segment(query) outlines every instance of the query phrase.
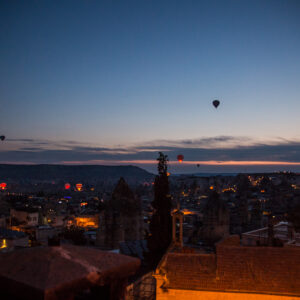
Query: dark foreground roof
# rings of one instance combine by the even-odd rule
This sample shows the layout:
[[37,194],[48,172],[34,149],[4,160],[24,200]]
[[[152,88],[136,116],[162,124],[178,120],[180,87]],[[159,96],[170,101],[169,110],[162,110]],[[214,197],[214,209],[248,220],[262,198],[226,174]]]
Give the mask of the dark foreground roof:
[[64,245],[57,247],[41,247],[18,250],[13,252],[0,255],[0,289],[10,294],[15,294],[18,298],[27,299],[56,299],[57,295],[84,289],[96,285],[103,285],[107,284],[112,280],[125,278],[135,273],[140,264],[139,259],[113,253],[101,251],[96,249],[69,245]]
[[167,278],[165,288],[178,289],[235,292],[259,293],[300,296],[300,247],[245,247],[237,245],[224,245],[220,244],[217,248],[216,254],[176,253],[169,252],[166,256],[162,266]]

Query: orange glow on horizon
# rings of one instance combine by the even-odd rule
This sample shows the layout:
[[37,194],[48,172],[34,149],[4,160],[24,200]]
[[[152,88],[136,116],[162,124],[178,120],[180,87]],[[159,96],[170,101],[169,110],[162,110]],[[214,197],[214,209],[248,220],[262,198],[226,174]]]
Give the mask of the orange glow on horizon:
[[[300,162],[273,161],[218,161],[212,160],[210,161],[185,161],[184,165],[193,165],[198,164],[210,166],[262,166],[266,165],[273,166],[300,166]],[[93,164],[112,165],[132,164],[143,165],[143,164],[152,165],[150,164],[156,165],[158,161],[154,160],[91,160],[89,161],[66,161],[62,162],[63,164],[85,165]],[[177,161],[169,161],[170,166],[179,162]]]

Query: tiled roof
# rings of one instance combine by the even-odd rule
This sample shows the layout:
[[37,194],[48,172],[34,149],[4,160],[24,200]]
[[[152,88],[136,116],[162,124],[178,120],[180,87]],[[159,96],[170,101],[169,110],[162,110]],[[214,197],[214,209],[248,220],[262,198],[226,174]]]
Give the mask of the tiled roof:
[[125,278],[135,273],[140,264],[138,259],[122,255],[102,251],[92,248],[69,245],[64,245],[57,247],[41,247],[18,250],[13,252],[0,255],[0,286],[5,289],[13,287],[17,290],[19,286],[27,287],[27,290],[36,291],[43,294],[52,291],[81,287],[96,284],[101,285],[114,278]]
[[216,254],[200,254],[168,253],[162,265],[167,277],[166,288],[220,291],[233,291],[276,294],[296,295],[300,297],[300,249],[293,247],[247,247],[231,245],[218,245]]

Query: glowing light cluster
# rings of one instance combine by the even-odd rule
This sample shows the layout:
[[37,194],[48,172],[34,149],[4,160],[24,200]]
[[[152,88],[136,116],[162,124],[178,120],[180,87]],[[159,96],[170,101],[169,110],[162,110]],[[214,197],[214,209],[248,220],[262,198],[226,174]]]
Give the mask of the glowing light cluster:
[[223,192],[227,192],[231,191],[235,193],[236,191],[237,190],[231,187],[228,188],[225,188],[221,191]]

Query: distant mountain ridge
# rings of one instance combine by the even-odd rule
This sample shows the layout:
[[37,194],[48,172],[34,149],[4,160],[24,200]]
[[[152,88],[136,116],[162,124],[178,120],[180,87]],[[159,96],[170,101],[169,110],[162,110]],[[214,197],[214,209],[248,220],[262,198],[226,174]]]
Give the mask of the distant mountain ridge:
[[106,181],[117,181],[120,177],[124,177],[125,180],[129,182],[139,182],[152,179],[154,175],[138,167],[129,165],[127,166],[114,166],[92,165],[52,165],[48,164],[32,165],[24,165],[0,164],[0,181],[15,181],[17,182],[26,180],[27,181],[33,180],[34,181],[47,181],[51,180],[60,181],[83,181],[87,182]]

